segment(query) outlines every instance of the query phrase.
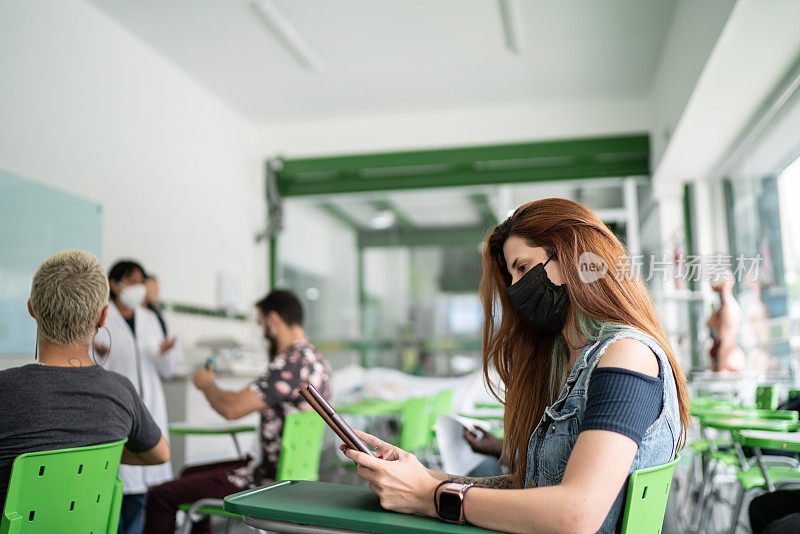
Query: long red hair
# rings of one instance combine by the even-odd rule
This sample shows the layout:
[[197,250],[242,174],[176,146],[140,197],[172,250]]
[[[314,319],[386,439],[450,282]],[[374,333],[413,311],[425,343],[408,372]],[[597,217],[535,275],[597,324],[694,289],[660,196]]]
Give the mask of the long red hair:
[[[556,355],[565,353],[565,339],[561,333],[549,334],[538,332],[527,325],[514,310],[507,295],[507,287],[512,283],[503,252],[503,245],[510,236],[519,236],[530,246],[544,248],[548,254],[555,254],[563,274],[570,303],[567,320],[582,324],[610,324],[634,327],[654,338],[666,353],[675,378],[682,426],[681,443],[685,441],[685,430],[690,424],[689,401],[684,374],[675,357],[645,285],[625,267],[626,249],[609,228],[585,206],[567,199],[551,198],[531,202],[520,207],[511,216],[488,233],[482,250],[483,270],[480,292],[484,315],[482,342],[484,376],[493,394],[505,403],[503,456],[519,484],[524,478],[527,460],[527,444],[546,407],[551,404],[564,384],[566,361]],[[591,252],[601,259],[609,269],[604,276],[591,283],[583,283],[579,270],[579,259],[584,252]],[[496,370],[502,383],[503,395],[499,390],[500,385],[492,382],[490,370]]]

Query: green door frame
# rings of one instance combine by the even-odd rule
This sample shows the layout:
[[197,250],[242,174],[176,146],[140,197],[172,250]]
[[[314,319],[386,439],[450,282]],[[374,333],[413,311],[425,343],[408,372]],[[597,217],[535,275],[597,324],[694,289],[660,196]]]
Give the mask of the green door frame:
[[[266,166],[267,180],[274,179],[274,187],[267,187],[267,199],[271,215],[274,209],[280,210],[281,198],[337,194],[469,186],[480,186],[560,180],[638,176],[650,176],[649,159],[649,141],[646,133],[632,135],[543,141],[536,142],[324,157],[277,159],[268,161]],[[428,243],[448,233],[430,229],[416,228],[403,224],[399,235],[402,239],[391,240],[376,232],[358,229],[358,298],[361,316],[367,297],[364,282],[363,251],[365,247]],[[272,289],[277,282],[278,258],[278,237],[276,231],[269,239],[269,281]],[[467,239],[480,233],[471,228],[459,228],[447,238]],[[330,205],[321,207],[336,216],[336,209]],[[362,333],[365,321],[360,321]]]

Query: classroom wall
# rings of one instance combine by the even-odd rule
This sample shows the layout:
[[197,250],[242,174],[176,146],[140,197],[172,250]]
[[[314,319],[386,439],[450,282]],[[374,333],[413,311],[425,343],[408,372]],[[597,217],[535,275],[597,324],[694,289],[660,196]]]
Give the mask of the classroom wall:
[[320,297],[324,319],[319,323],[323,329],[318,334],[318,341],[354,339],[359,335],[358,298],[358,264],[356,238],[355,232],[309,202],[289,200],[284,207],[284,230],[280,235],[278,253],[279,263],[322,278],[331,282],[326,284]]
[[[160,277],[165,300],[212,306],[216,304],[216,273],[227,272],[239,278],[243,309],[250,311],[252,302],[265,288],[266,245],[255,243],[254,234],[264,227],[261,160],[254,144],[254,130],[245,119],[86,0],[43,0],[4,3],[0,28],[0,167],[103,204],[103,261],[107,264],[125,255],[139,259]],[[174,317],[185,343],[198,336],[231,333],[245,338],[255,331],[247,324],[228,321],[193,321],[191,317]]]

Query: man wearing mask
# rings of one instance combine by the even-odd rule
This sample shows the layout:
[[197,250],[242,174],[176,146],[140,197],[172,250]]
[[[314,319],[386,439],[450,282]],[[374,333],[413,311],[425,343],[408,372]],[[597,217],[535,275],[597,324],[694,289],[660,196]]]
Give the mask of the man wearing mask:
[[[260,411],[260,457],[248,462],[228,462],[189,468],[177,479],[151,489],[147,499],[145,529],[148,534],[173,533],[175,528],[175,515],[180,504],[193,502],[203,498],[222,498],[230,494],[269,483],[275,479],[281,446],[281,436],[286,415],[301,410],[307,411],[311,408],[298,393],[303,384],[313,384],[325,398],[329,397],[331,369],[324,357],[307,339],[302,326],[303,310],[298,298],[288,291],[275,290],[257,303],[257,321],[269,343],[269,363],[265,372],[240,391],[226,391],[217,386],[214,372],[207,368],[199,368],[192,377],[195,386],[202,391],[213,409],[228,420],[238,419],[256,411]],[[210,532],[208,519],[194,525],[193,534]]]

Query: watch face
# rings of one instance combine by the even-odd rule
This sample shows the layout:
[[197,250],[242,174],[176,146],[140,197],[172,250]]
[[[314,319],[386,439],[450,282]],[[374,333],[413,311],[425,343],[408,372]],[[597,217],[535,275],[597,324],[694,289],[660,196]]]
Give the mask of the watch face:
[[441,492],[439,499],[439,514],[442,519],[449,521],[460,521],[461,503],[461,497],[457,494],[446,492]]

